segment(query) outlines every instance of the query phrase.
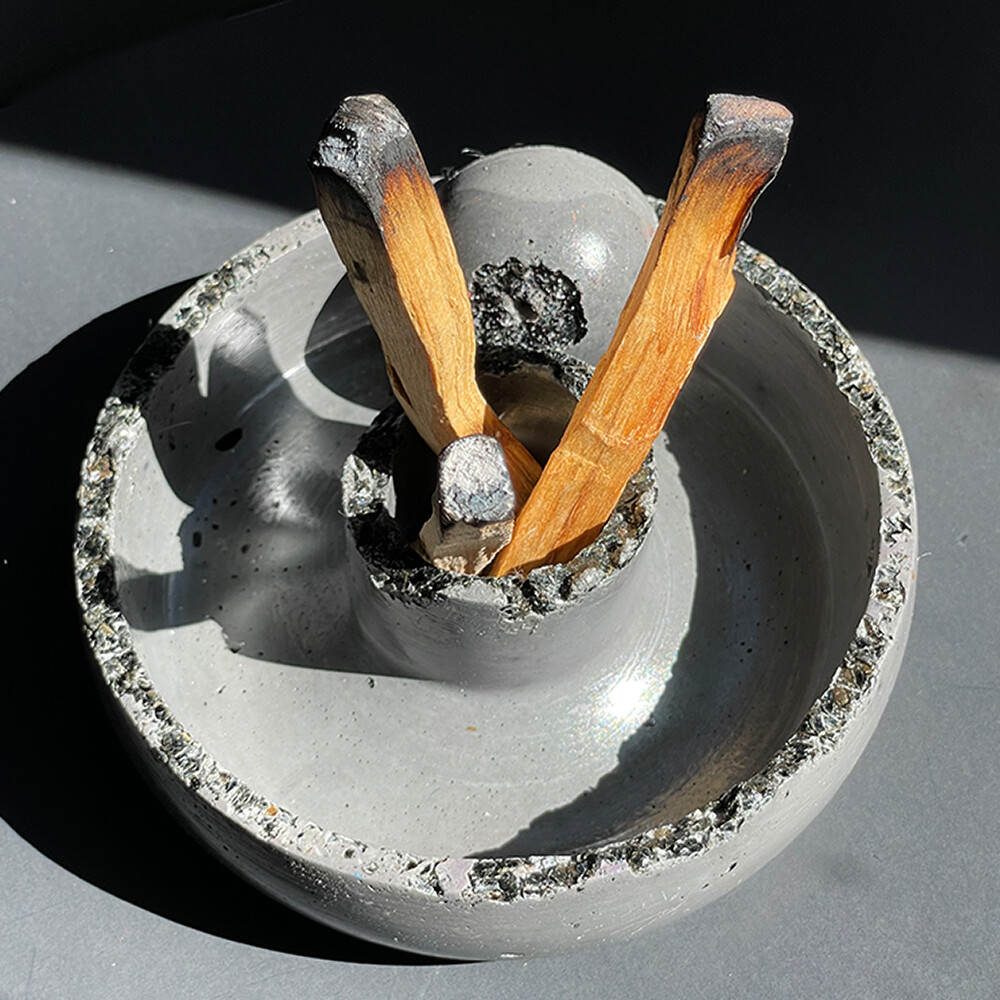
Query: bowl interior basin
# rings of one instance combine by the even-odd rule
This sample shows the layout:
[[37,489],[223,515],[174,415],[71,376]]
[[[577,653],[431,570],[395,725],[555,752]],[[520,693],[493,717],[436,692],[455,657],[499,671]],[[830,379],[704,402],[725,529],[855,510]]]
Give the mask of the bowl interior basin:
[[606,668],[585,678],[505,691],[473,690],[405,677],[371,651],[354,626],[338,475],[364,426],[390,398],[377,343],[325,238],[318,236],[272,262],[189,337],[180,330],[159,330],[169,356],[143,407],[144,424],[126,457],[112,518],[114,566],[123,611],[151,680],[186,730],[228,771],[296,815],[355,839],[425,856],[497,856],[577,851],[682,817],[760,769],[797,727],[836,671],[866,606],[878,543],[879,485],[860,426],[808,338],[742,280],[655,447],[661,493],[650,545],[649,600],[662,606],[654,628],[636,633],[628,621],[609,622]]

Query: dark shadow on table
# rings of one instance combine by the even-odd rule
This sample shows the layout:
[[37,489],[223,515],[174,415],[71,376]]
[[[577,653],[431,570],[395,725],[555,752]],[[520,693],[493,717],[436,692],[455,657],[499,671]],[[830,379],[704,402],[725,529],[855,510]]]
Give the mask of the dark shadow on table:
[[4,717],[0,732],[0,815],[19,835],[54,862],[101,889],[160,916],[213,935],[258,947],[316,958],[385,965],[421,965],[435,962],[356,939],[320,926],[260,894],[210,856],[190,836],[179,835],[177,825],[134,768],[105,714],[82,636],[74,593],[71,560],[79,469],[98,409],[131,353],[188,281],[133,301],[83,327],[18,376],[0,392],[0,423],[5,429],[5,487],[0,497],[2,600],[0,621],[5,643],[5,669],[0,676],[0,700]]

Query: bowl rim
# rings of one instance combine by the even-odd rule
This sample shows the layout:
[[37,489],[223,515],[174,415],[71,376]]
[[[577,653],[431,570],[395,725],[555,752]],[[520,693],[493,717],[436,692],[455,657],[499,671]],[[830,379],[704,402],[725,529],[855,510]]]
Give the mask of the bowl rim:
[[98,416],[81,470],[78,517],[73,556],[77,594],[87,641],[109,693],[158,763],[207,809],[222,814],[256,840],[335,875],[366,879],[434,898],[514,900],[581,888],[584,882],[613,878],[626,863],[634,872],[656,873],[697,857],[733,838],[747,818],[780,796],[794,777],[818,758],[837,750],[873,701],[887,651],[905,631],[916,575],[916,511],[910,462],[898,423],[868,363],[847,331],[813,292],[764,254],[741,242],[734,269],[756,289],[769,307],[792,319],[808,336],[858,420],[877,476],[880,502],[878,555],[865,609],[846,652],[825,691],[813,703],[800,726],[762,768],[723,794],[670,824],[574,853],[517,857],[421,857],[328,830],[268,799],[219,765],[208,750],[191,735],[159,695],[135,647],[120,604],[111,549],[111,524],[119,481],[118,464],[141,435],[141,404],[185,343],[207,325],[213,313],[253,284],[266,267],[326,233],[317,210],[274,228],[186,291],[163,317],[127,365]]

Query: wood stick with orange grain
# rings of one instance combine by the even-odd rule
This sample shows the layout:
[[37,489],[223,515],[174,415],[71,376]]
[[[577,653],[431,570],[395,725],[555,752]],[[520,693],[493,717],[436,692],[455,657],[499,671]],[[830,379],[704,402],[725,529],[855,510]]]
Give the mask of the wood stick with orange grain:
[[327,123],[309,161],[319,208],[355,291],[381,341],[392,389],[416,430],[437,455],[454,440],[478,433],[497,437],[504,452],[519,507],[525,502],[541,471],[536,460],[504,426],[482,396],[475,378],[476,341],[468,292],[453,241],[423,159],[408,124],[393,104],[380,94],[347,98]]
[[712,95],[691,125],[656,233],[611,341],[527,504],[516,519],[511,543],[496,557],[488,573],[495,576],[568,560],[596,537],[613,510],[627,482],[648,453],[715,322],[729,300],[734,287],[733,266],[736,247],[754,201],[780,168],[793,118],[783,105],[751,97]]

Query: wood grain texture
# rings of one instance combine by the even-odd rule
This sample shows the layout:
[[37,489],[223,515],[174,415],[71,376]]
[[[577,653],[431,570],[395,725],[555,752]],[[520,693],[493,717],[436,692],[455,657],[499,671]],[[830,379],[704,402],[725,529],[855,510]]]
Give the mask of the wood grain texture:
[[416,429],[436,454],[455,439],[483,432],[497,438],[503,446],[519,506],[526,500],[540,472],[537,462],[503,425],[483,398],[475,379],[476,340],[467,288],[448,227],[419,149],[404,118],[389,100],[377,94],[347,98],[328,122],[309,161],[319,208],[352,284],[381,342],[393,391]]
[[732,294],[734,252],[753,202],[779,169],[793,118],[782,105],[750,97],[714,94],[692,122],[656,233],[608,348],[527,504],[517,517],[511,544],[498,555],[489,572],[494,576],[567,560],[595,538],[616,504],[627,481],[647,455],[714,324]]

